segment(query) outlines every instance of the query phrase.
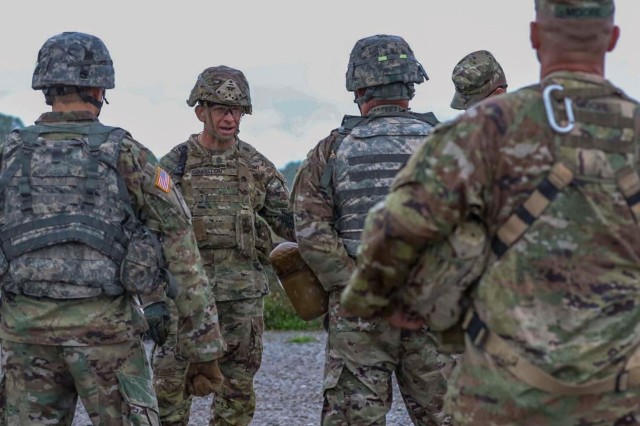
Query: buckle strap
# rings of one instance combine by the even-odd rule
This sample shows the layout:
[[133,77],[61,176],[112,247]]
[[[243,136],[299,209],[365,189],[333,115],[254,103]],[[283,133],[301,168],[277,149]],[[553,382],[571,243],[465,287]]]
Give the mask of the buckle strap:
[[581,395],[607,393],[612,391],[623,392],[630,388],[640,384],[640,348],[630,357],[623,370],[617,374],[580,384],[572,384],[559,380],[528,361],[508,344],[505,340],[489,330],[474,310],[468,310],[463,323],[463,328],[474,345],[493,357],[497,365],[507,370],[517,378],[532,387],[549,393],[564,396],[577,396]]
[[616,177],[617,184],[619,189],[622,193],[637,223],[640,224],[640,176],[636,170],[628,166],[626,166],[617,172]]
[[573,181],[573,172],[566,166],[561,161],[553,165],[549,173],[529,196],[522,205],[520,205],[498,229],[491,245],[493,251],[498,258],[502,256],[512,245],[522,237],[527,230],[546,209],[561,191]]

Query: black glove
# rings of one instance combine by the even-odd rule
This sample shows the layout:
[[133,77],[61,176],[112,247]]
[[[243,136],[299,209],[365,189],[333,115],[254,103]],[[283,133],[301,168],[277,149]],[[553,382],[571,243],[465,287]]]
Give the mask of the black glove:
[[162,345],[166,342],[169,332],[170,319],[171,319],[169,310],[164,302],[157,302],[149,305],[144,308],[144,315],[148,325],[149,329],[145,332],[145,336],[152,340],[157,345]]

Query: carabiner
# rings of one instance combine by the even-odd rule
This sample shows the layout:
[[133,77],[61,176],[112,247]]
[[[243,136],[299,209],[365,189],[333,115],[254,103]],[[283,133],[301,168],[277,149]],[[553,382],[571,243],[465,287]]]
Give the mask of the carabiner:
[[567,117],[567,126],[560,126],[557,122],[555,118],[552,101],[551,94],[554,91],[562,91],[565,89],[560,85],[554,84],[546,87],[543,92],[543,100],[549,125],[555,131],[559,133],[568,133],[572,131],[575,125],[575,119],[573,111],[572,102],[570,98],[565,97],[564,100]]

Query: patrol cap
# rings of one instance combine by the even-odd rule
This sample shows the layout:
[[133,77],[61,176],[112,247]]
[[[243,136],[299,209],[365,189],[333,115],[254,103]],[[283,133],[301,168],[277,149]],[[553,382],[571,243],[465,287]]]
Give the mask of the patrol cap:
[[503,87],[507,86],[506,78],[501,66],[490,52],[485,50],[479,50],[471,53],[467,55],[458,62],[454,68],[452,75],[452,79],[456,91],[450,106],[455,109],[463,110],[488,96],[499,87]]
[[542,16],[559,19],[609,19],[614,15],[615,9],[614,0],[535,0],[535,4],[536,12]]

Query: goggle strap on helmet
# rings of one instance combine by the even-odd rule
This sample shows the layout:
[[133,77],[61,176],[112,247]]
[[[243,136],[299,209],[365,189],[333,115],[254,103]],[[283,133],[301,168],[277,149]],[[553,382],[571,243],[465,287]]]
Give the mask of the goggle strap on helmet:
[[92,59],[86,60],[86,59],[82,61],[77,61],[68,63],[67,66],[77,66],[96,65],[113,65],[113,61],[111,60],[99,60]]

